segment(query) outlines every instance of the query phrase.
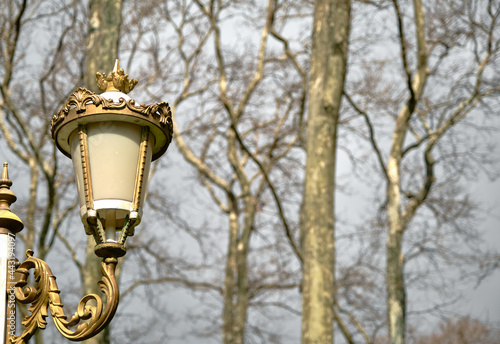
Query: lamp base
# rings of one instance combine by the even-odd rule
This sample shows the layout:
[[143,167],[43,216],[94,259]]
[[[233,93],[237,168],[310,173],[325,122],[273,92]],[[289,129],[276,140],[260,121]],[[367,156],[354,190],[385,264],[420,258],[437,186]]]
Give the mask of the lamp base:
[[112,257],[116,258],[124,256],[126,253],[126,249],[123,244],[108,242],[106,243],[99,244],[95,247],[94,251],[97,256],[103,258],[107,258]]

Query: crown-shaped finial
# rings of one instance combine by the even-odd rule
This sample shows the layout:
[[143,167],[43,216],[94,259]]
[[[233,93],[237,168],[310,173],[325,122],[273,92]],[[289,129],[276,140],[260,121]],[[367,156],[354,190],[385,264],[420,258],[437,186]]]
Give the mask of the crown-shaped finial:
[[119,61],[120,60],[116,59],[113,71],[109,73],[108,77],[105,73],[102,74],[98,72],[96,74],[97,84],[100,91],[103,92],[117,91],[118,92],[128,93],[134,88],[138,81],[135,79],[128,79],[128,74],[125,74],[123,69],[119,67]]

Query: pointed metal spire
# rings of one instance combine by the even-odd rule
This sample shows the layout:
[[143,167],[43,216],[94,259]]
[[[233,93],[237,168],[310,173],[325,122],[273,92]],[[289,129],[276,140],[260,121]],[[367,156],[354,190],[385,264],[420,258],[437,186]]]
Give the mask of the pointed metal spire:
[[22,222],[17,215],[11,212],[10,205],[18,199],[10,189],[12,182],[9,178],[8,171],[8,164],[4,162],[2,172],[0,180],[0,232],[5,229],[12,233],[16,233],[22,230],[24,226]]
[[8,163],[4,161],[3,168],[0,180],[0,187],[7,188],[11,188],[9,187],[13,184],[12,183],[9,178],[8,173]]
[[119,65],[119,59],[116,59],[115,62],[115,64],[112,72],[116,72],[114,73],[118,72],[119,68],[120,68]]

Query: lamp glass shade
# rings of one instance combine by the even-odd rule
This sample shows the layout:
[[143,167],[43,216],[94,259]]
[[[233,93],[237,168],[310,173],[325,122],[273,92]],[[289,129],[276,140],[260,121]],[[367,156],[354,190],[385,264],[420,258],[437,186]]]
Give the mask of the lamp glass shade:
[[71,158],[73,164],[78,193],[79,205],[82,210],[85,206],[85,201],[84,178],[82,164],[82,162],[79,139],[78,130],[76,130],[70,135],[69,140],[71,147]]
[[[142,127],[131,123],[115,121],[102,121],[95,123],[86,124],[89,170],[89,175],[93,198],[92,201],[94,208],[105,222],[108,222],[107,227],[112,223],[117,226],[121,226],[125,218],[132,210],[135,195],[141,142]],[[77,183],[82,220],[85,224],[87,214],[85,189],[81,155],[82,149],[78,129],[70,135],[71,152]],[[150,164],[152,157],[152,146],[154,142],[153,135],[149,134],[149,143],[147,147],[144,168],[139,206],[141,209],[146,191]],[[111,214],[114,219],[109,219]]]

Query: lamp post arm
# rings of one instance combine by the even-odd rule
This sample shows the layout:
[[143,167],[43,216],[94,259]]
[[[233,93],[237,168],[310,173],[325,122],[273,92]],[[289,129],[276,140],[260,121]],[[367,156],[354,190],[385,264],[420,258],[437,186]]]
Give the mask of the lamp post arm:
[[[99,283],[102,291],[106,296],[106,303],[104,307],[102,299],[97,294],[90,294],[83,297],[78,304],[78,308],[74,315],[68,320],[64,312],[60,297],[60,292],[56,282],[56,278],[52,273],[48,265],[42,260],[33,256],[33,250],[27,250],[27,258],[15,271],[22,276],[16,284],[16,297],[19,302],[25,304],[31,304],[28,310],[31,314],[27,315],[21,323],[26,328],[21,335],[10,338],[11,344],[24,344],[35,334],[38,329],[45,329],[47,323],[45,319],[48,315],[48,308],[59,332],[66,338],[72,341],[81,341],[91,338],[104,329],[112,319],[116,311],[119,300],[119,292],[115,274],[117,258],[104,258],[101,267],[102,277]],[[28,277],[30,269],[34,269],[36,287],[27,286]],[[69,328],[77,326],[74,331]]]

